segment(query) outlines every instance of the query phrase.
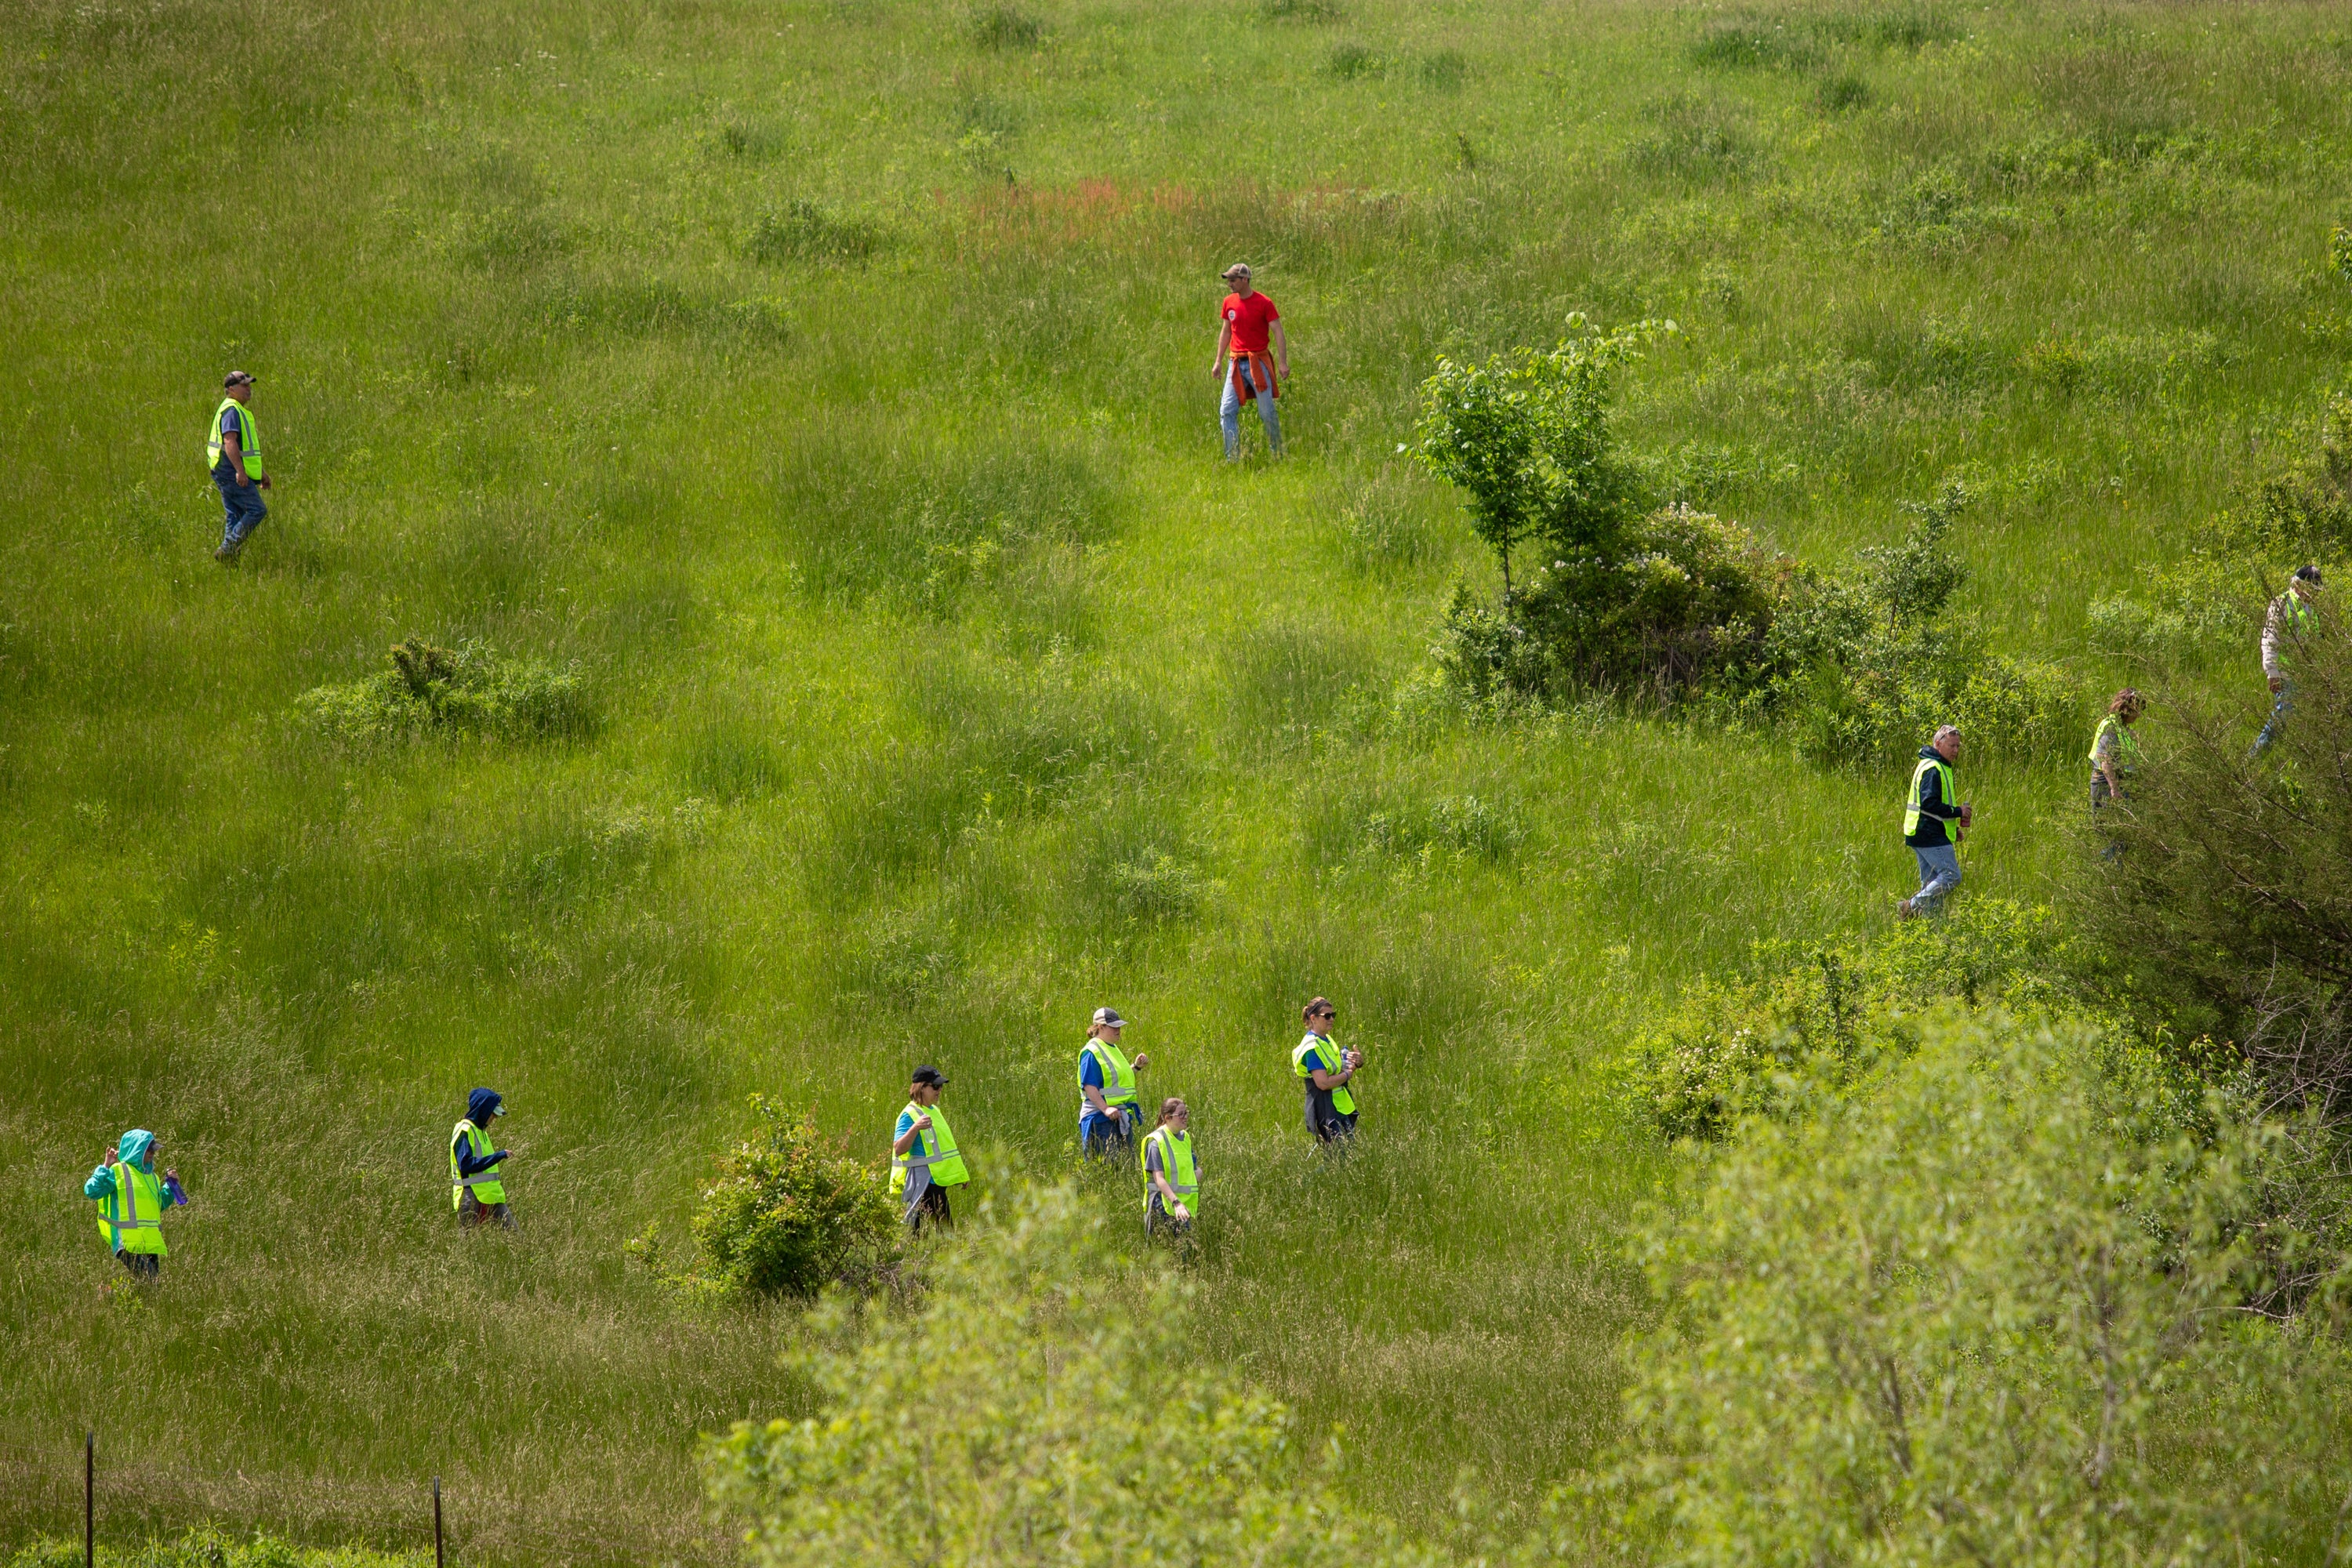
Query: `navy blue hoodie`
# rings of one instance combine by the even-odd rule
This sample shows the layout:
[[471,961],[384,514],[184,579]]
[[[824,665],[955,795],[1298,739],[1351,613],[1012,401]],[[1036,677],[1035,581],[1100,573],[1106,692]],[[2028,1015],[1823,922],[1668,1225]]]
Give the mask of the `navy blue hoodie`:
[[[470,1092],[467,1118],[475,1127],[487,1132],[503,1098],[495,1090],[478,1087]],[[468,1141],[461,1135],[453,1136],[453,1148],[457,1160],[460,1178],[470,1177],[508,1157],[509,1151],[500,1148],[486,1157],[476,1157],[468,1152]]]

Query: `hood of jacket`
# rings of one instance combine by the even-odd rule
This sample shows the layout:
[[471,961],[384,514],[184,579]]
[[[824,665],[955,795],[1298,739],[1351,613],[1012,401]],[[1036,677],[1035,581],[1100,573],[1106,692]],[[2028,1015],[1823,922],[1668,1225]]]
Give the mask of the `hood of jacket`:
[[467,1118],[474,1126],[487,1131],[503,1099],[498,1091],[486,1088],[478,1088],[469,1092]]
[[1932,761],[1943,765],[1950,765],[1946,758],[1931,744],[1922,746],[1917,755],[1920,760]]
[[134,1129],[123,1133],[118,1142],[118,1157],[120,1162],[142,1171],[152,1173],[152,1161],[154,1135],[147,1130]]

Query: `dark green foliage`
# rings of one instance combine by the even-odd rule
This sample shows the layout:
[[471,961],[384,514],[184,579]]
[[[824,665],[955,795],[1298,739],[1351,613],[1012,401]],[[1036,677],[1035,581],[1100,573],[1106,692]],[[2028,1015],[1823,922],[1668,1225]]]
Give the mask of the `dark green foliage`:
[[1680,507],[1658,510],[1627,531],[1614,558],[1557,559],[1502,608],[1488,608],[1460,587],[1447,605],[1441,635],[1440,662],[1457,687],[1481,700],[1504,692],[1559,697],[1580,689],[1643,690],[1665,698],[1714,682],[1745,689],[1759,680],[1776,601],[1779,563],[1744,528]]
[[2215,707],[2178,700],[2165,706],[2124,801],[2108,811],[2101,831],[2120,851],[2099,861],[2086,896],[2088,918],[2106,941],[2130,992],[2177,1022],[2184,1037],[2204,1033],[2232,1040],[2285,1100],[2318,1103],[2337,1113],[2352,1103],[2352,651],[2347,651],[2340,614],[2324,591],[2312,634],[2290,638],[2284,656],[2293,682],[2293,705],[2276,742],[2257,757],[2248,745],[2268,706],[2258,698]]
[[1390,57],[1360,41],[1342,40],[1333,44],[1327,52],[1324,68],[1328,74],[1342,80],[1375,79],[1385,75],[1393,62]]
[[1860,77],[1849,71],[1824,79],[1817,87],[1814,95],[1814,104],[1823,112],[1832,114],[1843,113],[1868,106],[1872,96],[1866,82]]
[[1864,547],[1858,553],[1866,590],[1886,610],[1889,632],[1916,629],[1941,614],[1953,593],[1967,580],[1966,567],[1949,550],[1946,542],[1952,527],[1972,500],[1965,486],[1956,479],[1932,502],[1898,501],[1898,509],[1912,519],[1911,526],[1900,545]]
[[813,1110],[794,1115],[756,1094],[750,1102],[758,1124],[754,1133],[720,1159],[719,1178],[705,1189],[690,1226],[696,1247],[696,1267],[684,1279],[698,1288],[720,1293],[744,1292],[806,1298],[836,1282],[870,1279],[894,1257],[898,1239],[898,1219],[882,1173],[847,1155],[818,1132]]
[[472,640],[451,651],[412,637],[389,650],[390,668],[361,681],[315,688],[297,699],[297,711],[315,729],[339,742],[357,743],[443,734],[474,734],[513,740],[585,736],[597,729],[598,713],[579,669],[505,657]]
[[1334,0],[1258,0],[1258,16],[1268,21],[1299,21],[1308,23],[1328,23],[1339,21],[1344,16],[1344,8]]
[[773,264],[793,260],[862,263],[882,248],[886,237],[879,226],[864,217],[841,214],[806,198],[793,198],[780,208],[760,214],[746,231],[741,244],[745,255],[753,261]]
[[966,20],[966,35],[975,47],[991,51],[1034,48],[1042,40],[1044,30],[1039,19],[1017,6],[1000,5],[975,9]]

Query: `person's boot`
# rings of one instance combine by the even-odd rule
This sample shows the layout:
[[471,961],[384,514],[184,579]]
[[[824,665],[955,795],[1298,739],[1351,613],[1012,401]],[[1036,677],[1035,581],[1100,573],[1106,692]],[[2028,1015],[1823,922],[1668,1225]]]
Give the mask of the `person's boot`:
[[1906,898],[1898,901],[1895,913],[1898,921],[1913,918],[1917,912],[1913,899]]
[[225,541],[213,553],[215,560],[225,565],[232,565],[236,563],[241,546],[241,542]]

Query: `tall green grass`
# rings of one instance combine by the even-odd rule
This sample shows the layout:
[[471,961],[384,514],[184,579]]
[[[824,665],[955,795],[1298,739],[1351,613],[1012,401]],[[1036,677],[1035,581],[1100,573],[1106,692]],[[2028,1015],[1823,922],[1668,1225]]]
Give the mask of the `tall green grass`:
[[[1424,1522],[1465,1465],[1505,1498],[1540,1490],[1613,1429],[1617,1339],[1646,1309],[1614,1243],[1664,1159],[1618,1110],[1613,1074],[1645,1009],[1753,944],[1881,921],[1911,873],[1892,829],[1900,780],[1820,773],[1776,742],[1586,711],[1484,727],[1409,697],[1434,609],[1454,576],[1489,577],[1450,499],[1391,459],[1433,356],[1549,339],[1569,312],[1674,315],[1686,331],[1629,378],[1622,430],[1667,489],[1821,557],[1899,535],[1896,505],[1965,472],[1987,499],[1964,529],[1969,605],[2004,646],[2119,679],[2084,643],[2084,615],[2263,471],[2352,343],[2325,238],[2338,211],[2351,58],[2320,7],[1549,6],[782,4],[32,0],[1,38],[0,177],[16,523],[0,544],[0,1541],[68,1528],[79,1433],[156,1463],[104,1516],[121,1541],[202,1518],[406,1547],[423,1477],[447,1477],[464,1544],[480,1561],[631,1561],[699,1553],[694,1434],[805,1404],[773,1367],[789,1312],[688,1312],[625,1266],[623,1239],[687,1207],[754,1089],[799,1102],[878,1159],[910,1065],[938,1060],[983,1176],[1072,1159],[1075,1045],[1095,1005],[1119,1005],[1158,1092],[1192,1100],[1210,1177],[1204,1342],[1348,1438],[1361,1501]],[[581,670],[603,723],[592,736],[332,742],[300,720],[300,693],[367,677],[410,635]],[[1220,268],[1245,257],[1283,308],[1294,352],[1286,464],[1218,468],[1208,363]],[[159,1291],[119,1293],[77,1190],[103,1139],[151,1126],[195,1192]],[[226,574],[196,436],[226,368],[255,370],[279,485],[259,541]],[[1323,992],[1370,1059],[1363,1143],[1342,1166],[1309,1154],[1286,1062],[1300,1001]],[[2031,899],[2049,885],[2072,774],[1979,775],[1970,884]],[[442,1142],[475,1082],[509,1095],[519,1236],[457,1236],[444,1210]],[[1131,1173],[1100,1170],[1103,1204],[1136,1202]]]

